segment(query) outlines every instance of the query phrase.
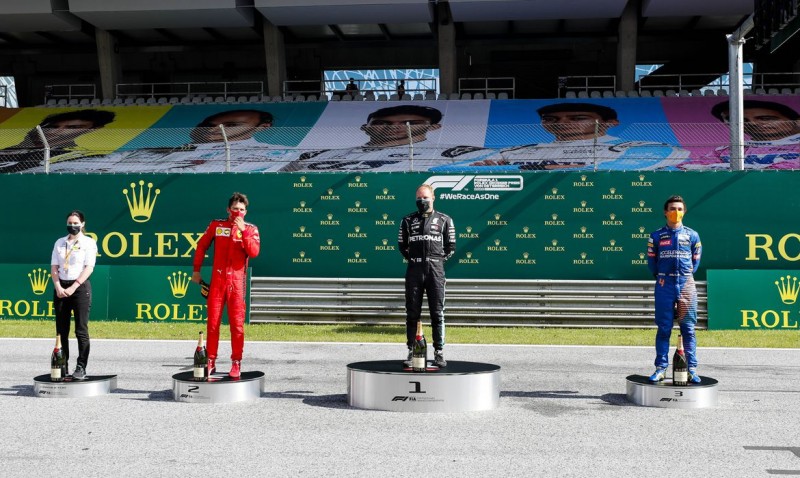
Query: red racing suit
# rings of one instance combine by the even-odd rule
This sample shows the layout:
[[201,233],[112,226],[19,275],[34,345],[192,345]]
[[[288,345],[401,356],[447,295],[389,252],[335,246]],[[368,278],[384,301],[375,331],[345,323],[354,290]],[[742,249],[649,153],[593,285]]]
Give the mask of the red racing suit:
[[258,229],[254,224],[246,223],[245,230],[241,231],[234,226],[233,219],[213,219],[198,242],[193,264],[193,270],[199,273],[208,247],[214,242],[213,269],[207,301],[208,314],[207,329],[207,351],[209,359],[217,359],[220,323],[223,306],[227,304],[231,336],[232,360],[241,360],[243,351],[244,341],[245,298],[248,258],[258,256],[260,249],[260,238]]

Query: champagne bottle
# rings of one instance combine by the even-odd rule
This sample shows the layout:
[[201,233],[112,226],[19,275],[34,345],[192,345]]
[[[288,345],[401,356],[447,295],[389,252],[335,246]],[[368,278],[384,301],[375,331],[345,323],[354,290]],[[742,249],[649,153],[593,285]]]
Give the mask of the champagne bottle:
[[63,351],[62,347],[60,334],[57,334],[55,347],[51,355],[51,381],[56,382],[63,382],[67,375],[67,359]]
[[200,332],[197,346],[194,354],[193,375],[193,381],[206,381],[208,378],[208,358],[203,338],[203,332]]
[[684,386],[688,384],[688,364],[685,355],[682,337],[679,333],[678,338],[677,348],[673,357],[673,385]]
[[412,346],[412,368],[414,372],[426,372],[427,368],[427,344],[423,334],[422,325],[421,321],[418,321],[415,341]]

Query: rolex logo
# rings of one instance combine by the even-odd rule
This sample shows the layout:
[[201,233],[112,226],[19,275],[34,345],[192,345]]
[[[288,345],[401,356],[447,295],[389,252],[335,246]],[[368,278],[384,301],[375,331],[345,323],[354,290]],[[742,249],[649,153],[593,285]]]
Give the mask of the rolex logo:
[[615,194],[616,190],[616,188],[613,188],[613,187],[609,189],[610,193],[611,194]]
[[641,226],[639,228],[639,233],[644,233],[645,231],[645,227]]
[[612,239],[609,242],[610,245],[613,246],[616,244],[616,240]]
[[472,231],[472,226],[467,226],[466,229],[467,233],[471,233]]
[[361,181],[361,177],[359,176],[355,176],[354,180],[356,181],[354,182],[358,182],[357,183]]
[[645,258],[645,253],[641,252],[637,255],[639,255],[639,259],[642,260]]
[[777,286],[781,299],[784,304],[793,304],[796,302],[800,288],[797,278],[788,275],[785,277],[781,277],[780,281],[775,281],[775,285]]
[[327,216],[326,216],[329,221],[332,220],[333,216],[333,214],[332,213],[328,213]]
[[137,187],[136,183],[130,183],[130,195],[128,189],[123,189],[122,192],[126,197],[130,213],[133,221],[141,223],[146,222],[150,219],[156,202],[157,197],[160,193],[159,189],[153,190],[153,183],[147,183],[147,190],[146,195],[144,189],[145,181],[141,179],[138,183],[138,195],[137,192]]
[[299,228],[300,232],[305,232],[306,226],[300,226]]
[[582,175],[580,176],[581,180],[582,181],[586,181],[587,176],[586,175]]
[[37,269],[33,269],[31,273],[28,273],[29,280],[32,288],[33,293],[36,295],[42,295],[45,291],[50,277],[50,273],[46,270],[42,268]]
[[183,298],[186,294],[191,279],[186,272],[174,272],[169,276],[166,277],[170,285],[171,292],[175,298]]
[[556,188],[552,188],[552,190],[551,190],[554,195],[558,193],[558,189]]
[[306,204],[306,201],[300,201],[300,206],[301,208],[305,208]]
[[501,241],[500,239],[495,239],[494,242],[495,245],[498,246],[500,245]]
[[355,203],[354,203],[356,208],[360,208],[361,206],[361,201],[355,201]]
[[554,213],[551,216],[553,221],[557,220],[558,216],[558,214]]
[[609,217],[612,221],[615,220],[616,216],[616,214],[615,213],[611,213],[609,216]]
[[326,242],[328,245],[332,245],[333,241],[332,239],[327,239]]
[[639,202],[639,206],[642,207],[646,206],[645,205],[645,201],[641,200]]
[[327,190],[327,194],[329,195],[333,195],[334,190],[332,188],[328,188]]
[[528,259],[529,257],[529,253],[527,252],[523,252],[523,257],[524,259]]
[[557,246],[558,242],[559,241],[555,239],[554,238],[551,242],[553,246]]
[[496,221],[501,219],[501,214],[497,213],[493,215],[495,216],[494,217]]
[[468,252],[467,251],[466,256],[468,259],[472,258],[473,253],[472,252]]
[[644,181],[645,177],[645,175],[639,175],[639,179],[640,181]]
[[300,250],[299,255],[301,258],[305,257],[306,254],[305,251],[301,251]]
[[357,258],[359,258],[361,254],[359,251],[355,251],[357,252],[354,252],[354,256]]
[[301,176],[300,179],[300,181],[304,183],[305,181],[306,183],[306,178],[305,176]]
[[384,246],[388,244],[388,239],[382,239],[381,242],[383,246],[384,244]]
[[587,257],[587,253],[583,252],[581,252],[580,255],[582,259],[585,259]]
[[528,226],[524,226],[522,230],[523,230],[523,232],[527,234],[529,232],[530,228]]
[[389,189],[387,188],[383,188],[382,191],[384,195],[387,195],[389,191]]
[[354,230],[356,233],[360,232],[360,228],[361,230],[360,226],[356,226],[355,225]]
[[581,233],[586,233],[587,228],[585,226],[582,226],[580,227]]
[[383,213],[382,216],[382,218],[384,221],[388,219],[388,215],[387,213]]
[[580,202],[581,206],[582,207],[586,207],[587,201],[583,200]]

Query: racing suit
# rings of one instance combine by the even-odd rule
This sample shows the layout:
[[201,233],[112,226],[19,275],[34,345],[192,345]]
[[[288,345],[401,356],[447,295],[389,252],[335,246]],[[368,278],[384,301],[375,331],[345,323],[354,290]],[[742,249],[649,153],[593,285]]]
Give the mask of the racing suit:
[[445,343],[444,309],[445,297],[445,285],[444,262],[455,253],[455,230],[452,219],[443,213],[433,211],[429,213],[415,212],[404,217],[401,222],[398,237],[398,249],[408,262],[405,278],[406,322],[407,347],[411,348],[415,339],[416,325],[420,319],[423,293],[427,294],[435,350],[442,350]]
[[219,339],[219,330],[223,306],[227,303],[229,323],[231,332],[232,360],[241,360],[243,351],[244,341],[245,299],[248,258],[258,256],[260,249],[260,238],[258,229],[254,224],[246,223],[245,230],[241,231],[234,226],[233,219],[213,219],[198,242],[193,264],[193,272],[199,272],[208,248],[214,241],[213,269],[207,301],[208,312],[207,333],[207,350],[209,359],[216,359]]
[[678,320],[684,344],[688,365],[691,369],[697,367],[695,328],[697,320],[697,294],[693,277],[699,266],[701,254],[701,242],[697,232],[682,225],[676,229],[665,226],[652,233],[648,241],[648,267],[657,280],[655,287],[655,322],[658,328],[655,341],[656,351],[655,367],[666,368],[669,362],[670,337],[674,320]]

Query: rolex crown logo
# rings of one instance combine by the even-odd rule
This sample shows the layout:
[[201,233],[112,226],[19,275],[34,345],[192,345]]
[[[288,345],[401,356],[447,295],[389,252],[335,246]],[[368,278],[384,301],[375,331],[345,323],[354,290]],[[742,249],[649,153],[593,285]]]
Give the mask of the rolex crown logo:
[[528,226],[524,226],[522,230],[524,231],[522,232],[527,234],[529,232],[529,228]]
[[494,242],[495,245],[498,246],[500,245],[501,241],[500,239],[495,239]]
[[642,260],[644,259],[645,255],[645,253],[641,252],[637,255],[639,255],[639,259]]
[[332,239],[327,239],[326,242],[328,245],[332,245],[333,241]]
[[586,226],[582,226],[580,227],[581,233],[586,233],[586,229],[587,230]]
[[36,295],[42,295],[45,291],[50,277],[50,273],[46,270],[42,268],[34,268],[31,273],[27,273],[29,278],[33,293]]
[[609,189],[610,193],[611,194],[615,194],[616,190],[616,188],[613,188],[613,187]]
[[354,254],[355,258],[359,258],[361,254],[359,251],[356,251]]
[[613,246],[616,244],[616,240],[615,239],[611,239],[609,242],[610,245]]
[[382,219],[385,220],[389,219],[388,218],[388,214],[387,213],[383,213],[382,215]]
[[611,213],[609,216],[611,220],[615,220],[616,216],[616,214],[615,213]]
[[299,228],[300,232],[304,232],[306,228],[306,226],[300,226]]
[[495,221],[496,220],[500,220],[501,216],[501,214],[498,213],[494,214]]
[[305,207],[306,203],[306,201],[300,201],[300,207],[303,208]]
[[357,208],[361,206],[361,201],[355,201],[355,205]]
[[585,252],[581,252],[580,255],[582,259],[585,259],[587,257],[587,253]]
[[639,175],[639,179],[640,181],[644,181],[645,177],[645,175],[641,174],[643,175]]
[[326,190],[328,195],[333,195],[334,190],[330,188]]
[[467,233],[471,233],[473,228],[471,227],[473,226],[467,226],[466,229]]
[[529,255],[529,253],[527,252],[523,252],[523,254],[522,254],[524,259],[528,259]]
[[300,250],[299,255],[301,258],[305,257],[305,253],[306,255],[305,251],[301,251]]
[[383,188],[382,191],[384,195],[387,195],[389,193],[389,189],[387,188]]
[[551,217],[553,221],[557,220],[558,216],[558,214],[554,213],[551,216]]
[[553,195],[557,194],[558,190],[557,188],[552,188],[552,193]]
[[582,181],[586,181],[587,176],[586,175],[582,175],[580,176],[581,180]]
[[580,202],[581,206],[582,207],[586,207],[587,201],[583,200]]
[[777,286],[781,299],[784,304],[793,304],[796,302],[800,288],[797,278],[788,275],[784,277],[780,277],[780,282],[775,281],[775,285]]
[[468,252],[467,251],[466,256],[468,259],[472,258],[473,253],[472,252]]
[[354,178],[357,183],[361,181],[361,177],[359,176],[355,176],[355,178]]
[[558,242],[559,241],[555,239],[554,238],[551,242],[553,246],[557,246]]
[[382,239],[381,242],[383,246],[384,244],[384,246],[388,244],[388,239]]
[[171,276],[167,276],[167,279],[170,285],[171,292],[175,298],[183,298],[186,294],[191,279],[186,272],[173,272]]
[[126,197],[130,213],[133,221],[141,223],[149,221],[156,203],[157,196],[161,193],[159,189],[153,190],[153,183],[147,183],[147,192],[145,193],[144,189],[145,181],[141,179],[138,183],[138,195],[137,192],[137,183],[130,183],[130,195],[128,189],[123,189],[122,192]]
[[645,201],[644,200],[640,200],[639,202],[639,206],[642,207],[644,207],[645,203]]
[[326,216],[329,221],[332,220],[333,216],[333,214],[332,213],[328,213]]
[[306,182],[306,178],[305,176],[301,176],[300,179],[300,180],[302,183]]
[[639,228],[639,233],[644,233],[645,231],[645,227],[641,226]]
[[354,230],[356,233],[360,232],[360,226],[356,226],[355,225]]

